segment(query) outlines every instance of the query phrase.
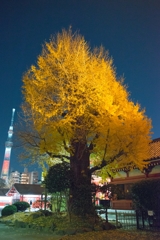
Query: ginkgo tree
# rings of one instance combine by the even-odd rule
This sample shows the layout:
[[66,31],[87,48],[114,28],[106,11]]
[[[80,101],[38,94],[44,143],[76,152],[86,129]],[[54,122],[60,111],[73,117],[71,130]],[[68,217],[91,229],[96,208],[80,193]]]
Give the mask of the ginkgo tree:
[[135,165],[142,170],[145,166],[144,160],[148,158],[148,151],[151,134],[151,121],[147,117],[139,104],[134,104],[129,95],[122,79],[117,78],[113,62],[103,47],[98,48],[91,50],[84,37],[77,33],[72,33],[71,28],[68,31],[64,30],[53,37],[49,41],[44,44],[41,55],[38,56],[37,63],[31,67],[23,76],[23,86],[22,91],[24,99],[22,107],[26,124],[31,123],[32,130],[27,127],[25,137],[21,133],[21,138],[31,153],[37,150],[40,156],[49,156],[42,159],[50,159],[50,164],[55,164],[57,160],[69,162],[72,175],[72,183],[70,189],[70,204],[72,211],[76,213],[80,209],[81,213],[90,212],[92,208],[91,192],[89,191],[91,184],[91,175],[97,170],[103,178],[113,174],[113,169],[121,167],[126,167],[131,168]]

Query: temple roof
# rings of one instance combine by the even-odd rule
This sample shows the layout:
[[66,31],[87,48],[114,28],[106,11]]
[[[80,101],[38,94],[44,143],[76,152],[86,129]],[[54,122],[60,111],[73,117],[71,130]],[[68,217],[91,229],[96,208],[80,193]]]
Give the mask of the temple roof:
[[44,188],[39,185],[31,184],[20,184],[16,183],[13,185],[18,192],[22,195],[31,194],[37,195],[41,195],[45,190]]
[[0,196],[5,196],[6,194],[9,190],[9,188],[1,188],[0,191]]
[[150,160],[154,160],[160,158],[160,138],[159,138],[152,140],[152,142],[150,144]]

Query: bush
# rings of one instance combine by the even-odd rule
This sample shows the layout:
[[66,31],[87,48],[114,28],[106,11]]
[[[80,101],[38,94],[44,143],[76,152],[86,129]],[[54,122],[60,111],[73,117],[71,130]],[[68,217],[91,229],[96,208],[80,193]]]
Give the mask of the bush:
[[8,216],[13,214],[17,212],[17,207],[14,205],[9,205],[5,207],[2,209],[1,215],[4,216]]
[[22,212],[26,210],[26,209],[30,207],[29,203],[27,202],[22,201],[18,202],[15,202],[13,205],[17,207],[17,211],[22,211]]
[[135,183],[132,187],[132,197],[134,202],[137,209],[149,210],[153,210],[155,212],[160,211],[160,179],[157,179],[153,180],[145,180]]

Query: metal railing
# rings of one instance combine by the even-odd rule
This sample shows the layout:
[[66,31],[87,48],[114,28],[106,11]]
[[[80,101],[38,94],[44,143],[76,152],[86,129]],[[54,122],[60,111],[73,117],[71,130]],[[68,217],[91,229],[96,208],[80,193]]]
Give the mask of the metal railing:
[[151,211],[148,212],[132,210],[122,210],[106,209],[102,207],[101,209],[97,210],[98,213],[102,218],[116,226],[117,228],[130,229],[140,229],[147,230],[160,231],[160,212],[156,214],[150,215],[150,213]]
[[137,229],[141,229],[154,230],[160,230],[160,211],[158,211],[155,213],[152,211],[148,211],[136,210],[136,215]]

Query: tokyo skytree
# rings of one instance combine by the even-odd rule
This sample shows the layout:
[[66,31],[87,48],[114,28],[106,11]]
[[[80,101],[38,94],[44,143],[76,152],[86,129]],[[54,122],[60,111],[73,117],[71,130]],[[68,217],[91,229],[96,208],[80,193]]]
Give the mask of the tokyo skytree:
[[13,126],[14,116],[15,110],[13,107],[12,112],[11,124],[9,128],[7,141],[5,143],[5,151],[3,163],[1,174],[1,178],[5,180],[6,183],[8,183],[9,171],[10,161],[11,151],[13,144],[12,140],[13,132]]

